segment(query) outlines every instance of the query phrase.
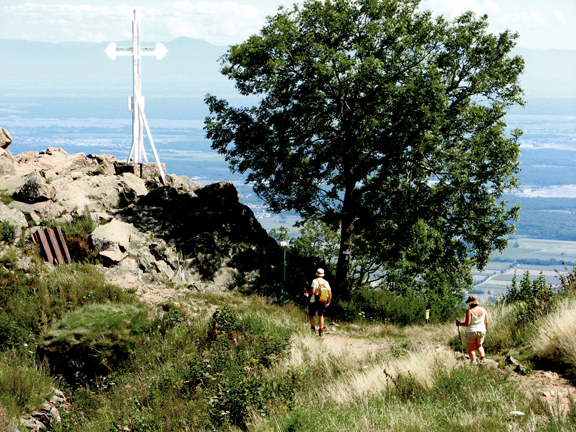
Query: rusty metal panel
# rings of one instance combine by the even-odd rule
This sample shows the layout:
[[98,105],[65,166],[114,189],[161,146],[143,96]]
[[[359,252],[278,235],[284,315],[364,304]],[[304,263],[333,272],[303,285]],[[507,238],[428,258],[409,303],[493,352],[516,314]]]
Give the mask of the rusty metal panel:
[[48,228],[45,230],[48,235],[48,237],[50,242],[50,246],[56,258],[58,266],[64,264],[64,258],[57,240],[54,230],[50,228]]
[[41,249],[45,257],[47,262],[53,264],[54,262],[54,258],[51,251],[48,240],[44,231],[40,229],[37,233],[38,238]]
[[60,248],[64,255],[67,263],[71,263],[72,262],[69,251],[66,244],[62,230],[60,226],[57,226],[56,229],[57,238],[59,243]]
[[72,262],[64,237],[63,233],[60,227],[56,227],[55,231],[49,228],[42,230],[40,230],[33,234],[33,238],[36,243],[40,245],[41,251],[47,263],[55,263],[59,265]]

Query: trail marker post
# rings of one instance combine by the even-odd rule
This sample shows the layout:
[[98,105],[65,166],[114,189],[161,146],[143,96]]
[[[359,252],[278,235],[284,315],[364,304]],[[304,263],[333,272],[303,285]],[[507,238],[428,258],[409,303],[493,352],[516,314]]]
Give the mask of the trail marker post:
[[113,60],[118,56],[133,56],[133,96],[129,98],[129,109],[133,110],[132,141],[132,146],[127,161],[129,163],[141,164],[143,157],[146,163],[148,160],[144,147],[143,132],[143,127],[145,127],[159,172],[163,182],[165,182],[165,177],[152,137],[144,111],[144,99],[141,93],[141,56],[154,55],[159,60],[163,58],[168,51],[162,43],[157,43],[155,47],[141,47],[140,28],[140,15],[138,11],[134,10],[133,24],[132,27],[133,43],[132,47],[117,47],[116,43],[110,43],[104,52]]

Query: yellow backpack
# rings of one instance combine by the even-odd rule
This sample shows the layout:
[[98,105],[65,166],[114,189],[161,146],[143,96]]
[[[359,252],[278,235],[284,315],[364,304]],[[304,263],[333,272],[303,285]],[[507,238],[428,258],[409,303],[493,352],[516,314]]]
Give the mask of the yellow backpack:
[[329,290],[327,286],[326,287],[326,283],[327,282],[322,279],[318,278],[318,283],[319,285],[316,293],[318,297],[318,301],[322,302],[326,302],[328,300]]

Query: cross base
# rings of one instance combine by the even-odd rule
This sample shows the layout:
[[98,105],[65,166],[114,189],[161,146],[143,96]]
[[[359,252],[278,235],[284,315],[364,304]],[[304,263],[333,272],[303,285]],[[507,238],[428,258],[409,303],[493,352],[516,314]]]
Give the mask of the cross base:
[[[155,163],[128,163],[120,161],[114,163],[115,171],[116,175],[120,175],[124,173],[131,173],[141,178],[146,179],[152,179],[156,177],[162,177],[158,170],[158,165]],[[166,167],[165,163],[161,163],[162,169],[166,174]]]

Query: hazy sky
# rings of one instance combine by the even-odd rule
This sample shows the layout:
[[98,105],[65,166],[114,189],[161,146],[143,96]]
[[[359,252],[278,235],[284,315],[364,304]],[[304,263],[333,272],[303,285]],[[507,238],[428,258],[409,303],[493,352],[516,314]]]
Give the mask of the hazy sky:
[[[169,41],[180,36],[202,39],[216,45],[226,45],[239,43],[262,27],[266,16],[274,13],[280,4],[291,5],[296,1],[260,0],[207,1],[190,0],[182,1],[150,0],[51,0],[41,1],[1,0],[0,13],[0,39],[20,39],[51,42],[74,41],[94,42],[131,40],[131,12],[135,7],[141,11],[143,39],[148,42]],[[576,50],[576,0],[422,0],[422,7],[451,18],[469,9],[479,14],[488,13],[491,31],[498,32],[508,29],[521,33],[517,46],[525,48]]]

